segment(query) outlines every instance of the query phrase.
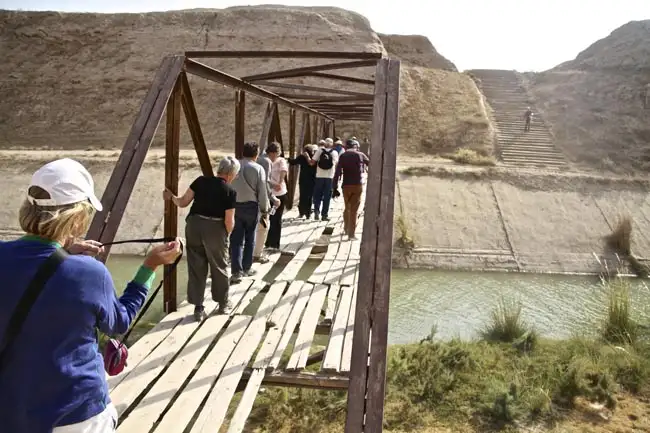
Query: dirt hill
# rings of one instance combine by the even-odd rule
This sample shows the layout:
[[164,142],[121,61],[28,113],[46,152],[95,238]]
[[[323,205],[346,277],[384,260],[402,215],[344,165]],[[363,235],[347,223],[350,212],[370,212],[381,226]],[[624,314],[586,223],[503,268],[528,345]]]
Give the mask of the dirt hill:
[[378,34],[381,40],[385,49],[390,57],[399,59],[408,65],[447,70],[449,71],[458,72],[456,66],[438,52],[427,37],[418,35],[398,35]]
[[[82,14],[0,11],[0,52],[5,60],[0,66],[0,148],[111,149],[121,148],[157,67],[164,55],[202,49],[333,50],[386,52],[382,40],[372,29],[367,19],[358,14],[337,8],[311,8],[272,6],[260,6],[138,14]],[[407,153],[436,153],[442,149],[462,145],[470,138],[474,146],[491,146],[485,119],[472,81],[461,74],[406,65],[403,71],[400,149]],[[234,90],[199,79],[190,80],[208,146],[213,149],[231,148],[234,138]],[[251,60],[229,59],[206,63],[235,75],[244,75],[305,65],[303,60]],[[393,42],[400,39],[390,36],[388,42],[392,54],[416,65],[443,67],[445,63],[426,39],[419,39],[415,52],[421,51],[424,61],[414,61],[413,49]],[[265,101],[250,95],[247,101],[247,137],[258,140]],[[340,125],[337,132],[368,136],[368,125]],[[457,123],[449,105],[462,103],[464,116],[473,121]],[[365,68],[348,74],[372,76],[373,68]],[[291,81],[323,86],[323,82],[295,79]],[[369,90],[344,83],[340,86],[350,90]],[[188,135],[183,131],[182,146],[191,146]],[[161,144],[164,128],[160,128],[155,145]],[[288,109],[280,109],[286,126]]]
[[538,106],[551,126],[558,144],[571,160],[578,165],[618,172],[645,171],[650,167],[650,104],[644,109],[642,96],[644,89],[650,82],[650,20],[631,22],[615,30],[607,37],[596,42],[578,55],[575,59],[543,73],[526,75],[530,91],[537,101]]

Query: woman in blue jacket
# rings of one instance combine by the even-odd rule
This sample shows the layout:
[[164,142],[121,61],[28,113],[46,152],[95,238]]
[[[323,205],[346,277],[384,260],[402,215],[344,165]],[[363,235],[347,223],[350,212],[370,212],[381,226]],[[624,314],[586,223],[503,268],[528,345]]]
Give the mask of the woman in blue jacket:
[[34,173],[24,202],[19,210],[19,222],[26,235],[15,241],[0,243],[0,352],[6,341],[8,324],[20,300],[41,264],[58,248],[65,248],[69,254],[47,281],[26,315],[21,329],[3,354],[0,371],[0,431],[15,433],[106,433],[115,431],[117,414],[110,401],[102,356],[98,347],[96,328],[107,334],[120,334],[126,331],[143,304],[158,266],[173,263],[180,253],[179,241],[153,247],[121,297],[117,297],[111,276],[105,265],[92,257],[102,251],[97,241],[75,241],[85,234],[95,211],[101,211],[102,207],[94,192],[94,183],[88,171],[79,163],[70,159],[62,159],[46,164]]

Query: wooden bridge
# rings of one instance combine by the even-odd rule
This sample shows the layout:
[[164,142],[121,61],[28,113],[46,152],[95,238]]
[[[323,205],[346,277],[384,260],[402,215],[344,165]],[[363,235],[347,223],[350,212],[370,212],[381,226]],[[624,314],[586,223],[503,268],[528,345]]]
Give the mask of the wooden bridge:
[[[334,134],[336,120],[372,121],[371,157],[357,239],[348,239],[342,232],[343,199],[333,200],[329,222],[299,219],[292,208],[297,176],[295,169],[290,170],[288,211],[284,218],[281,251],[271,256],[268,263],[254,265],[258,273],[229,288],[233,309],[231,315],[212,314],[203,322],[194,321],[191,304],[177,302],[175,270],[165,279],[164,302],[167,315],[130,348],[128,367],[118,376],[108,378],[110,395],[120,414],[119,433],[217,432],[227,423],[229,432],[242,432],[261,386],[284,386],[349,390],[345,433],[382,432],[387,340],[399,94],[399,62],[383,58],[380,53],[292,52],[220,52],[202,51],[164,58],[134,124],[102,198],[104,209],[93,221],[87,237],[106,243],[113,240],[152,139],[166,109],[166,186],[177,194],[179,168],[180,114],[183,110],[203,173],[212,176],[212,165],[204,142],[186,74],[191,73],[235,88],[235,154],[241,156],[245,134],[245,93],[250,93],[269,100],[259,143],[262,150],[270,140],[282,141],[279,106],[289,106],[288,155],[293,157],[303,145]],[[315,65],[237,78],[195,61],[196,57],[241,57],[321,59],[354,59],[347,62]],[[339,90],[272,81],[305,76],[373,86],[373,93],[350,92],[346,100],[359,105],[343,105],[340,96],[322,95]],[[321,71],[375,66],[374,80],[331,74]],[[178,210],[169,202],[165,206],[164,236],[178,235]],[[318,246],[325,249],[316,268],[307,273],[305,264]],[[292,99],[274,93],[261,86],[295,88]],[[311,351],[316,335],[328,336],[325,350]],[[233,396],[243,391],[231,419],[226,419]],[[302,127],[296,144],[296,111],[303,111]],[[205,307],[211,313],[216,308],[207,288]],[[299,90],[322,93],[301,96]]]

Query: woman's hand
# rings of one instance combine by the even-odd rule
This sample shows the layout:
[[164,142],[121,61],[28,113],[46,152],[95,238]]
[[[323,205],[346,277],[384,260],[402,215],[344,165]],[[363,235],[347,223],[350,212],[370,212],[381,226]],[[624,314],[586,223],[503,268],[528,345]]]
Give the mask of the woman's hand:
[[163,199],[166,200],[171,200],[173,199],[174,195],[168,188],[165,188],[163,192]]
[[145,259],[143,265],[153,270],[155,270],[158,266],[163,265],[172,264],[181,253],[181,241],[177,238],[176,240],[171,242],[160,245],[157,245],[152,248]]
[[69,254],[75,255],[79,254],[91,256],[95,257],[96,256],[104,251],[104,249],[101,243],[97,241],[91,240],[74,240],[66,249]]

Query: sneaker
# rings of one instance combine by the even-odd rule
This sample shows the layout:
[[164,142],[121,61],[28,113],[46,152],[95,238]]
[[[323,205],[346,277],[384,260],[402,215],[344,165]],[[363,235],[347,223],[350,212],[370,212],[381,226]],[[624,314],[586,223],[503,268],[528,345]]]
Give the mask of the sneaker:
[[221,315],[228,315],[232,313],[232,305],[229,301],[224,304],[223,306],[220,302],[217,312],[217,313]]
[[253,269],[248,269],[250,270],[244,271],[244,276],[251,277],[255,275],[256,275],[257,271]]
[[274,254],[280,252],[280,249],[278,248],[270,247],[266,247],[266,250],[268,254]]
[[328,221],[330,220],[328,216],[324,216],[320,219],[323,221]]
[[261,256],[259,257],[254,257],[254,262],[260,263],[262,264],[267,263],[271,260],[267,257],[265,256]]
[[320,213],[314,213],[314,220],[319,220],[320,215],[318,214]]
[[354,235],[350,235],[352,236],[349,236],[349,240],[355,240],[359,239]]
[[194,318],[195,320],[199,322],[207,318],[207,315],[205,311],[204,306],[195,306],[194,313],[193,312]]
[[234,273],[230,278],[230,284],[237,284],[241,282],[242,280],[242,274],[240,273]]

